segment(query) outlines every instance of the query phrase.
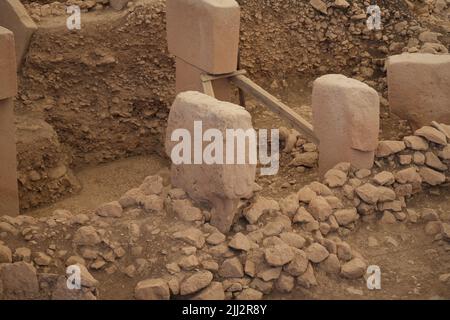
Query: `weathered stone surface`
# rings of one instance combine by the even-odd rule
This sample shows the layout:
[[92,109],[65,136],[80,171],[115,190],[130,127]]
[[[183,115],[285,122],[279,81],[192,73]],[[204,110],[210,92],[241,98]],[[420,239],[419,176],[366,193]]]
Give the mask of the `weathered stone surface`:
[[334,169],[330,169],[324,176],[324,183],[330,187],[332,188],[334,187],[338,187],[342,186],[346,183],[347,179],[347,174],[344,172],[340,170]]
[[248,237],[241,233],[237,233],[232,239],[229,243],[229,246],[234,249],[239,250],[248,251],[252,248],[253,244],[252,243],[248,238]]
[[[14,37],[10,30],[0,27],[0,123],[0,198],[0,213],[7,214],[13,216],[19,214],[19,202],[17,178],[16,143],[16,134],[14,108],[13,98],[17,92],[16,62],[14,48]],[[8,4],[6,0],[5,3],[0,3],[0,16],[4,15],[1,8]]]
[[130,0],[109,0],[109,3],[112,8],[116,10],[121,10],[125,8],[127,4]]
[[[21,63],[26,54],[33,33],[37,30],[37,26],[28,14],[27,10],[25,9],[20,0],[4,0],[0,2],[0,24],[1,26],[10,30],[14,33],[15,45],[15,54],[16,58],[13,65],[17,63],[18,68],[20,68]],[[1,49],[4,45],[0,45]],[[6,69],[0,68],[3,70],[8,70]],[[0,93],[0,100],[2,99]],[[0,52],[0,58],[2,55]]]
[[345,226],[357,220],[358,219],[358,215],[355,207],[351,209],[347,209],[337,210],[334,214],[339,225],[341,226]]
[[402,54],[389,57],[387,64],[387,74],[389,94],[389,104],[392,111],[402,119],[409,120],[414,127],[418,128],[424,125],[428,125],[432,121],[440,121],[446,123],[450,123],[450,111],[448,107],[450,104],[450,92],[447,85],[450,80],[450,55],[439,55],[416,53],[411,54]]
[[289,274],[293,276],[299,276],[303,274],[307,269],[309,261],[308,258],[307,254],[302,250],[296,250],[292,261],[283,267],[283,270]]
[[263,214],[280,210],[278,202],[272,199],[268,199],[260,196],[257,196],[255,201],[248,209],[244,210],[243,214],[249,223],[254,224],[258,221],[258,220]]
[[188,277],[184,280],[182,282],[180,286],[180,294],[182,295],[186,295],[194,293],[208,286],[211,282],[213,278],[213,274],[211,272],[207,271],[199,271]]
[[114,202],[106,203],[102,205],[96,209],[96,214],[102,217],[112,217],[116,218],[121,217],[123,210],[119,202],[117,201],[112,201]]
[[382,171],[374,176],[373,180],[378,184],[383,186],[386,185],[390,185],[394,183],[395,182],[395,178],[393,174],[391,172],[387,171]]
[[341,265],[339,260],[336,254],[330,254],[320,265],[320,266],[326,273],[331,274],[339,274],[341,270]]
[[[214,206],[210,223],[222,232],[227,232],[232,224],[239,198],[252,196],[256,171],[256,163],[251,164],[248,157],[252,153],[256,154],[256,144],[244,143],[244,150],[239,150],[239,154],[244,155],[244,164],[210,164],[201,158],[195,157],[195,153],[187,152],[182,159],[175,160],[172,164],[172,185],[184,189],[193,200],[208,201]],[[196,92],[185,92],[178,95],[173,104],[170,111],[166,136],[166,152],[171,157],[173,152],[175,156],[180,156],[182,142],[178,142],[179,136],[172,139],[172,134],[177,134],[176,129],[183,129],[189,132],[192,143],[199,143],[200,137],[195,137],[199,130],[205,132],[209,129],[219,130],[222,134],[221,141],[226,136],[226,129],[240,129],[254,133],[250,114],[242,107],[229,103],[220,101],[206,95]],[[208,151],[209,144],[204,143],[198,147],[202,149],[202,154]],[[226,155],[222,153],[222,158],[216,161],[225,163]],[[216,147],[224,151],[225,144]],[[191,144],[185,148],[190,151]]]
[[352,279],[356,279],[362,277],[366,272],[366,270],[367,266],[365,262],[359,258],[355,258],[342,265],[341,271],[341,275],[346,278]]
[[245,289],[238,295],[236,299],[239,300],[261,300],[263,296],[263,293],[257,290],[250,288],[246,288],[248,289]]
[[297,278],[297,283],[301,286],[308,289],[309,288],[312,286],[316,286],[318,284],[315,276],[313,267],[312,266],[310,262],[305,272]]
[[444,133],[443,133],[435,128],[429,126],[425,126],[415,131],[415,135],[423,137],[429,141],[432,142],[442,145],[447,145],[447,139]]
[[75,233],[73,238],[73,242],[78,245],[88,245],[92,246],[100,243],[101,241],[100,237],[95,228],[91,226],[81,226]]
[[446,178],[445,174],[442,173],[426,167],[422,167],[419,169],[419,173],[424,182],[429,184],[433,186],[441,184],[445,182]]
[[15,263],[6,263],[0,265],[0,281],[3,285],[3,291],[8,297],[15,298],[30,298],[38,293],[39,289],[39,286],[35,268],[32,265],[25,262],[17,262]]
[[318,243],[312,243],[305,251],[309,260],[314,263],[318,263],[321,262],[326,259],[329,255],[329,253],[325,247]]
[[444,171],[448,170],[448,166],[443,163],[442,162],[433,152],[430,151],[425,154],[426,162],[425,160],[426,165],[432,168],[440,171]]
[[326,221],[331,214],[332,213],[332,209],[330,205],[324,197],[319,196],[315,198],[309,203],[308,210],[314,218],[320,221]]
[[[2,71],[0,74],[0,100],[11,98],[15,96],[17,92],[16,58],[15,57],[15,38],[12,31],[0,26],[0,68]],[[5,3],[0,3],[0,8],[5,5],[8,1],[5,1]],[[0,9],[0,17],[4,14]],[[1,18],[0,21],[1,24]]]
[[230,73],[236,70],[237,66],[237,57],[239,41],[240,17],[240,9],[238,3],[233,0],[201,0],[197,1],[181,0],[169,0],[166,5],[167,7],[167,33],[169,52],[188,63],[197,67],[209,73],[216,74]]
[[414,167],[409,167],[411,168],[404,169],[399,171],[394,174],[397,182],[404,184],[407,183],[415,184],[419,184],[423,181],[421,177]]
[[379,196],[378,195],[378,188],[373,185],[369,183],[367,183],[363,185],[356,188],[355,190],[359,197],[365,202],[369,204],[375,204],[378,200]]
[[295,248],[301,249],[304,245],[306,241],[305,238],[298,234],[293,232],[284,232],[280,234],[280,238],[287,244]]
[[306,203],[308,203],[314,198],[317,196],[317,193],[310,189],[309,187],[305,186],[300,189],[297,194],[298,196],[299,201]]
[[201,291],[196,295],[191,299],[193,300],[224,300],[225,298],[224,289],[222,283],[214,281],[210,283],[210,285]]
[[379,120],[379,97],[375,90],[363,83],[346,77],[342,75],[326,75],[314,80],[312,100],[314,130],[320,139],[319,151],[320,155],[319,162],[319,171],[324,173],[338,163],[347,161],[357,168],[372,168],[374,152],[378,144]]
[[0,263],[11,263],[12,261],[12,253],[9,247],[0,244]]
[[220,267],[219,271],[219,275],[222,277],[229,278],[237,278],[242,277],[244,276],[244,272],[242,264],[238,258],[234,257],[235,258],[230,258],[225,260]]
[[148,279],[139,282],[135,288],[135,295],[136,299],[141,300],[170,300],[170,292],[169,287],[166,281],[162,279]]
[[199,230],[195,228],[190,228],[174,233],[173,236],[176,240],[177,239],[181,240],[191,245],[193,245],[199,249],[203,247],[205,242],[205,238],[202,232]]
[[405,149],[406,147],[404,142],[402,141],[380,141],[376,152],[376,156],[379,157],[386,157],[393,154],[397,153]]
[[288,263],[293,260],[294,256],[294,252],[290,246],[286,245],[276,245],[272,247],[270,247],[265,249],[264,253],[267,263],[273,266],[277,267],[282,266]]
[[381,186],[383,187],[378,187],[378,201],[381,202],[392,201],[396,199],[396,194],[394,190],[390,188]]
[[327,4],[321,0],[310,0],[310,3],[313,8],[322,13],[326,15],[328,14],[327,11]]
[[428,141],[423,138],[419,136],[408,136],[403,139],[407,147],[418,151],[424,151],[428,150],[429,146]]

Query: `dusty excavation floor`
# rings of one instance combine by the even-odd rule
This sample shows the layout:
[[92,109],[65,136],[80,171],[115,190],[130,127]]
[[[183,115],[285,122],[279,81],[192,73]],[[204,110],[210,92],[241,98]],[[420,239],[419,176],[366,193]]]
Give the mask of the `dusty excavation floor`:
[[[426,235],[424,231],[425,223],[398,222],[392,225],[383,224],[373,221],[361,223],[354,232],[342,237],[348,243],[359,250],[370,263],[381,268],[381,290],[368,290],[364,279],[348,280],[319,271],[315,273],[319,285],[305,290],[297,285],[290,294],[273,292],[264,298],[271,299],[450,299],[450,289],[445,281],[440,280],[440,276],[450,273],[450,244],[439,244],[433,240],[434,236]],[[76,173],[83,187],[79,194],[66,198],[50,206],[27,212],[27,214],[38,217],[47,216],[57,209],[67,209],[73,214],[93,212],[98,204],[116,200],[128,190],[139,185],[147,175],[159,174],[169,180],[169,161],[155,155],[148,155],[121,160],[97,166],[80,169]],[[289,166],[290,155],[283,153],[281,160],[282,165],[279,174],[273,177],[260,177],[258,182],[263,188],[261,194],[278,200],[299,189],[303,186],[317,179],[316,169],[308,169],[302,173]],[[162,272],[169,261],[166,256],[171,250],[171,241],[166,241],[172,221],[170,216],[154,217],[152,234],[144,243],[152,264],[147,273],[148,277],[155,276]],[[133,297],[134,289],[138,281],[124,273],[116,272],[113,277],[103,272],[91,271],[100,282],[101,299],[129,299]],[[427,208],[433,208],[440,213],[443,220],[450,218],[450,191],[448,187],[427,189],[408,202],[408,208],[421,212]],[[279,96],[307,119],[311,118],[309,89],[306,83],[294,85],[279,92]],[[381,136],[385,139],[395,139],[408,134],[410,129],[384,110]],[[276,127],[284,124],[251,100],[247,102],[253,114],[256,127]]]

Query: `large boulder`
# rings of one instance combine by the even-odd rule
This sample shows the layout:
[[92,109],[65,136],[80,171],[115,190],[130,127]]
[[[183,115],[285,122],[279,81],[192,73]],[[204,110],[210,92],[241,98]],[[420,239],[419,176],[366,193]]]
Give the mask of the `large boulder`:
[[440,55],[416,53],[412,54],[402,54],[389,57],[387,65],[387,73],[389,96],[389,104],[392,111],[402,119],[408,120],[415,129],[429,124],[433,121],[446,123],[450,123],[450,92],[449,88],[450,78],[450,55]]

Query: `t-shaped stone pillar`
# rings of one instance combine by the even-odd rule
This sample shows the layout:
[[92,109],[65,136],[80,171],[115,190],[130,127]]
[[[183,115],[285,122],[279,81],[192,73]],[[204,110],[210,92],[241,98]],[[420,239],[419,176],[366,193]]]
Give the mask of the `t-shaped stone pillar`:
[[[203,91],[200,76],[203,72],[216,75],[230,73],[237,70],[240,20],[240,8],[236,0],[167,0],[166,4],[167,10],[167,35],[169,51],[176,56],[176,89],[177,93],[190,90]],[[231,89],[228,85],[227,80],[221,79],[213,82],[217,99],[230,100]]]
[[[212,204],[214,208],[210,223],[224,233],[229,231],[235,216],[240,198],[248,198],[253,194],[256,171],[256,164],[251,162],[249,156],[253,149],[256,154],[256,144],[252,145],[244,135],[253,131],[251,116],[243,107],[227,102],[223,102],[201,93],[189,91],[181,93],[177,96],[170,110],[166,135],[166,152],[172,160],[172,185],[184,189],[190,197],[198,201],[206,201]],[[244,161],[237,162],[238,155],[245,155]],[[206,159],[213,154],[218,157],[213,161]],[[213,153],[210,143],[205,141],[214,141],[215,148]],[[182,151],[178,147],[184,143],[188,143]],[[177,161],[181,153],[185,161]],[[244,150],[237,146],[245,146]],[[215,137],[208,136],[208,132]],[[182,142],[177,141],[181,138]]]
[[16,58],[15,51],[14,36],[12,32],[0,26],[0,215],[19,215],[19,205],[17,179],[16,145],[15,138],[14,107],[13,98],[17,93]]
[[319,150],[319,168],[320,174],[324,174],[335,165],[341,162],[349,162],[357,168],[371,168],[374,160],[374,153],[378,145],[379,125],[379,97],[376,91],[362,82],[336,74],[329,74],[315,80],[313,86],[312,104],[313,114],[313,127],[320,141]]

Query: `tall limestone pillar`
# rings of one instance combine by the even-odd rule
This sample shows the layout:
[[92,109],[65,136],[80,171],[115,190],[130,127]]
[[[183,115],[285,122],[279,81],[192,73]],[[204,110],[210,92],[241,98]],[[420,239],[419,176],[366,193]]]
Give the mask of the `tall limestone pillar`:
[[16,58],[14,36],[12,32],[0,26],[0,215],[19,215],[19,205],[17,179],[16,145],[15,136],[14,109],[13,98],[17,93]]

